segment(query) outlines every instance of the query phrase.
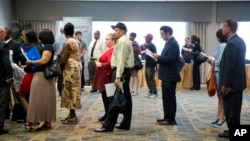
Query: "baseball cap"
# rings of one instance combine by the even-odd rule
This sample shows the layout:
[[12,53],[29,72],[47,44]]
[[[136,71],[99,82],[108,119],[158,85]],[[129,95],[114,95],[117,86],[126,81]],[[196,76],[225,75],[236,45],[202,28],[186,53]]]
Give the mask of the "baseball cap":
[[144,36],[146,38],[152,40],[153,39],[153,35],[151,34],[146,34],[148,35]]
[[111,28],[113,29],[117,28],[116,27],[121,29],[125,31],[126,32],[127,32],[127,28],[124,23],[119,22],[115,25],[112,25]]

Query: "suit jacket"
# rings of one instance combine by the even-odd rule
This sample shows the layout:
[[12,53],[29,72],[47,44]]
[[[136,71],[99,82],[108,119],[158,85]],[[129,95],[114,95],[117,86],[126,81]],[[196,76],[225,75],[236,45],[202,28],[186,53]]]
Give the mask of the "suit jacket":
[[246,79],[245,60],[246,46],[244,42],[239,36],[235,34],[229,40],[225,48],[221,59],[219,76],[220,76],[219,80],[220,88],[220,90],[222,86],[228,87],[232,89],[234,91],[242,90],[246,88]]
[[9,49],[8,45],[3,42],[0,41],[0,87],[4,86],[5,84],[6,86],[6,79],[12,78],[13,76],[13,70],[11,66],[11,64],[9,58]]
[[157,57],[159,65],[158,76],[160,80],[167,81],[179,82],[181,80],[180,73],[178,69],[178,64],[180,53],[178,42],[176,41],[174,37],[172,37],[166,42],[163,50],[160,56]]
[[19,61],[21,61],[20,56],[20,52],[21,54],[19,47],[20,47],[20,43],[12,39],[7,43],[9,46],[11,51],[12,49],[13,51],[13,62],[17,64],[19,64]]

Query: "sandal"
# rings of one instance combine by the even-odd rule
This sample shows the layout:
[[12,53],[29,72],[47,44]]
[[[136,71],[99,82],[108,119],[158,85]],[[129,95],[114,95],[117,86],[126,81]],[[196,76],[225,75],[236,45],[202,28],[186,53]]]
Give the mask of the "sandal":
[[36,127],[32,127],[32,125],[27,126],[23,125],[25,126],[22,126],[24,130],[25,129],[27,131],[32,131],[32,132],[36,131],[41,130],[41,127],[37,126]]
[[74,124],[72,123],[77,124],[78,120],[77,117],[72,117],[74,118],[69,118],[63,121],[62,120],[62,124]]
[[42,126],[43,129],[48,130],[52,129],[52,125],[50,124],[46,124],[45,122]]
[[71,118],[69,114],[65,119],[61,120],[61,122],[63,122]]

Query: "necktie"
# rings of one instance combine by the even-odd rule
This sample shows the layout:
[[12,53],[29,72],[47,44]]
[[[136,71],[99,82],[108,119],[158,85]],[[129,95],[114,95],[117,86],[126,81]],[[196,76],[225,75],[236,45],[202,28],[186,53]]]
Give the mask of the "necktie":
[[97,40],[95,40],[95,42],[92,48],[91,53],[91,57],[93,57],[94,50],[97,42]]

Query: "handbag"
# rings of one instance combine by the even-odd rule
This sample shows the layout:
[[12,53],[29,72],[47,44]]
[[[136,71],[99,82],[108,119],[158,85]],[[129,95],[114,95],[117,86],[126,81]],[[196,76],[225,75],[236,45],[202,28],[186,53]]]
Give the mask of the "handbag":
[[211,63],[212,66],[210,70],[210,75],[207,81],[207,91],[209,96],[211,97],[215,95],[217,89],[216,82],[216,78],[214,73],[215,65],[214,61],[213,60]]
[[198,56],[197,55],[197,60],[199,63],[203,63],[207,61],[207,58],[205,53],[203,49],[201,49],[201,50]]
[[139,70],[143,68],[142,62],[141,61],[138,55],[134,52],[134,67],[131,69],[138,70]]
[[45,66],[44,71],[44,77],[46,78],[50,78],[60,76],[62,74],[60,66],[58,59],[58,58],[54,60],[53,60]]
[[117,87],[116,89],[113,97],[111,97],[111,102],[110,102],[108,110],[110,114],[124,113],[123,112],[125,111],[126,107],[126,99],[124,95],[121,90],[121,88]]

